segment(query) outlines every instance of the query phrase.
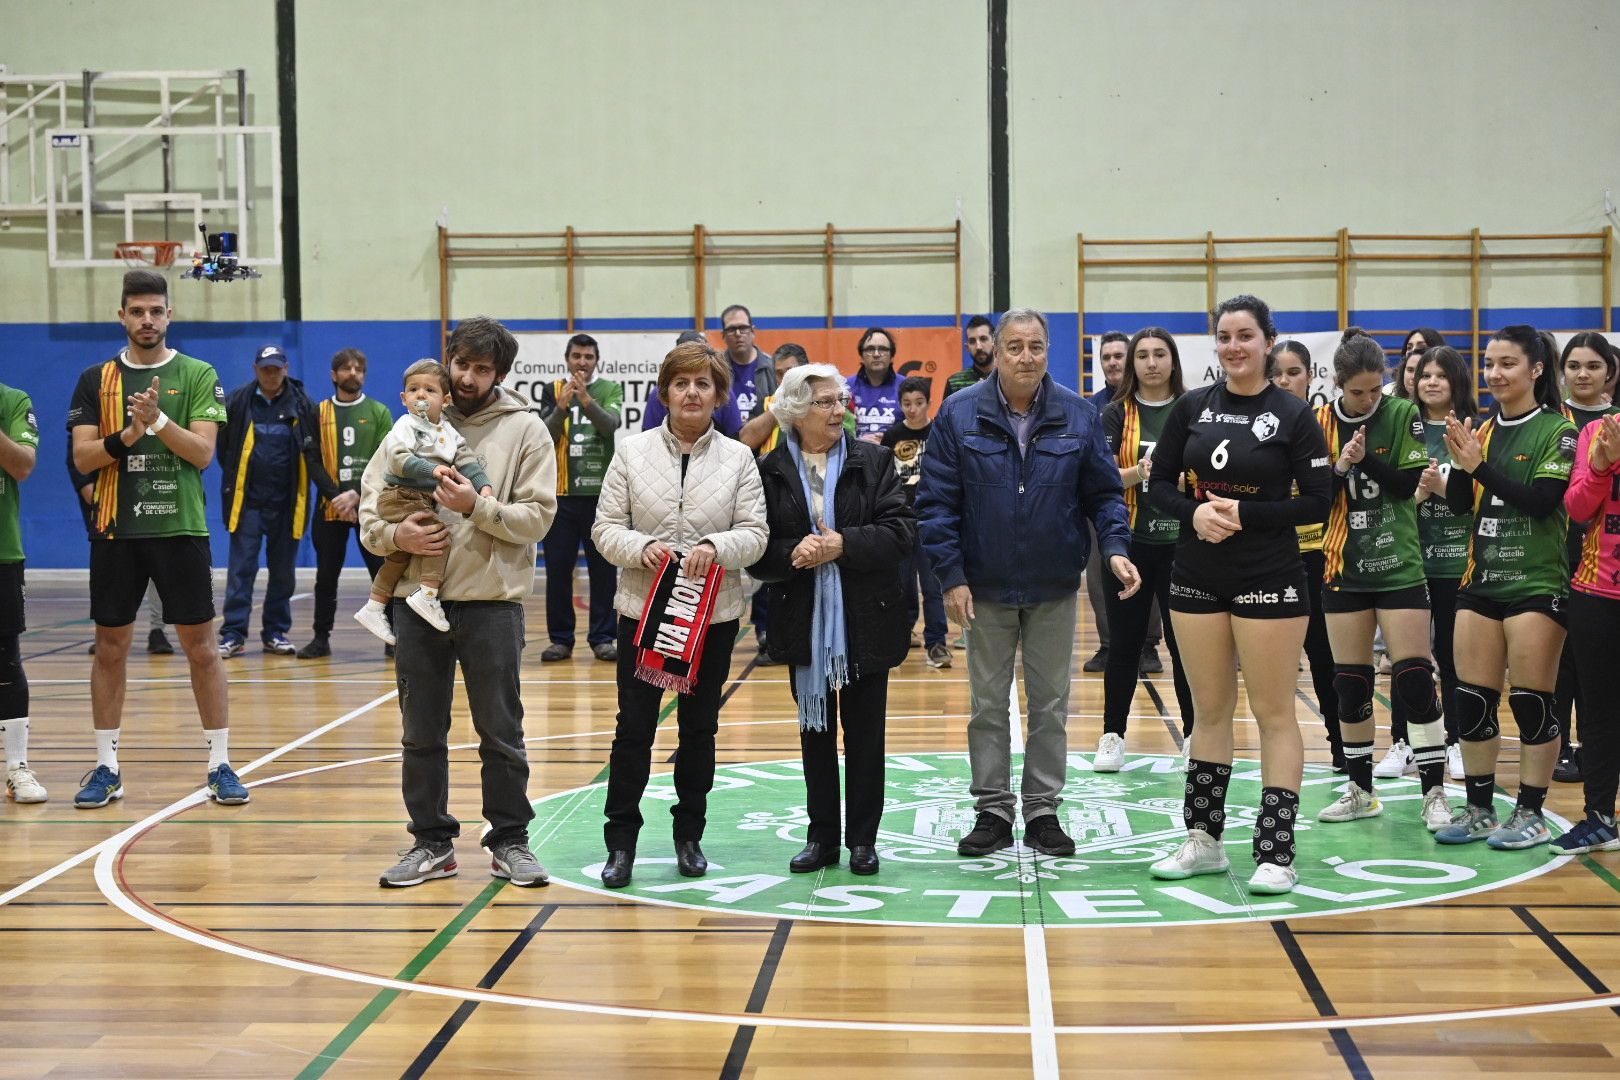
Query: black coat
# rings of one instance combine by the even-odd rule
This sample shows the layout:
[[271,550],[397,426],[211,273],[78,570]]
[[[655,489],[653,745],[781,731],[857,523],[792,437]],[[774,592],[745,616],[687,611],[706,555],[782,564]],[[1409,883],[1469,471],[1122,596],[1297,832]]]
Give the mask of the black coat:
[[[916,523],[888,449],[845,435],[846,458],[834,497],[836,528],[843,538],[844,553],[837,561],[841,574],[851,678],[883,672],[903,662],[911,642],[901,569],[916,544]],[[785,442],[760,461],[770,535],[764,555],[749,571],[767,585],[770,620],[765,644],[769,655],[778,661],[800,666],[810,664],[810,640],[814,607],[814,569],[794,569],[790,553],[812,528],[800,477]]]

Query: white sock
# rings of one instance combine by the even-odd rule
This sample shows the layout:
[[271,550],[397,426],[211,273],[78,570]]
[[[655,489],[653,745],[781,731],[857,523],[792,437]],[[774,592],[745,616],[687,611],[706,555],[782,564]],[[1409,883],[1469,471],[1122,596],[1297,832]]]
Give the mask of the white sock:
[[367,601],[364,609],[380,613],[386,613],[386,605],[372,598]]
[[210,772],[220,765],[225,765],[229,763],[228,749],[229,727],[217,729],[205,729],[204,733],[209,752],[208,768]]
[[26,766],[29,717],[0,720],[0,730],[4,735],[4,751],[8,769]]
[[421,592],[430,599],[437,599],[439,590],[437,588],[428,586],[424,584],[419,586]]
[[117,755],[117,751],[121,728],[96,729],[95,734],[97,746],[97,766],[106,766],[116,774],[120,771]]

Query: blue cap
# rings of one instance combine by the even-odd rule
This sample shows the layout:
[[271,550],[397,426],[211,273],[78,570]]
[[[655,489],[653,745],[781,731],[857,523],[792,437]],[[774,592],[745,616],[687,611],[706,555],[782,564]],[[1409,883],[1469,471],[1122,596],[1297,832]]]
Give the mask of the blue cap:
[[255,366],[277,366],[286,367],[289,363],[288,357],[278,345],[267,345],[260,348],[257,353],[254,362]]

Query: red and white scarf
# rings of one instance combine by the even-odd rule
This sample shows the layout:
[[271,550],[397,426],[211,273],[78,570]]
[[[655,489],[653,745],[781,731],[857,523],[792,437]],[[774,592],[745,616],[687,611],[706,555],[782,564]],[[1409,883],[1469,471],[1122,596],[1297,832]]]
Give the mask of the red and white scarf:
[[681,571],[682,553],[670,552],[657,570],[635,637],[636,653],[636,677],[652,685],[686,694],[693,692],[711,619],[725,571],[719,564],[712,565],[706,578],[689,580]]

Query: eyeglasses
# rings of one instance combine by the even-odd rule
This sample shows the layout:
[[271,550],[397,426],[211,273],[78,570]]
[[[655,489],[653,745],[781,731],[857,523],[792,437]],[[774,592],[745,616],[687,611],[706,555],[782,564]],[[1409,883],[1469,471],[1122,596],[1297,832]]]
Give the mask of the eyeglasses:
[[861,349],[862,354],[873,355],[887,355],[892,354],[893,350],[890,346],[869,345]]
[[809,404],[824,412],[830,412],[846,406],[851,399],[847,394],[832,398],[821,398],[813,399]]
[[752,331],[755,328],[750,324],[737,324],[724,327],[722,333],[728,335]]

